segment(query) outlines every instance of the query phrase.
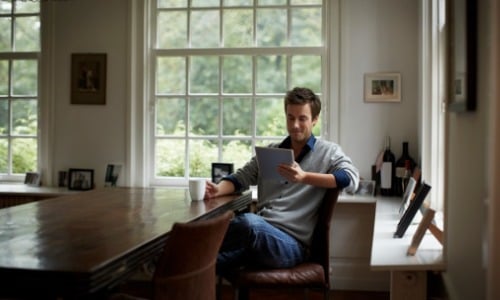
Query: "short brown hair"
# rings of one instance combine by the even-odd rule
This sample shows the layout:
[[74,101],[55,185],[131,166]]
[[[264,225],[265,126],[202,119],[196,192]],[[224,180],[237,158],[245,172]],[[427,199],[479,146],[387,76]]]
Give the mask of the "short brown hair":
[[300,87],[296,87],[289,91],[288,91],[284,99],[285,113],[288,105],[301,105],[309,103],[311,108],[312,118],[315,119],[319,114],[321,110],[321,101],[319,97],[311,90],[307,88]]

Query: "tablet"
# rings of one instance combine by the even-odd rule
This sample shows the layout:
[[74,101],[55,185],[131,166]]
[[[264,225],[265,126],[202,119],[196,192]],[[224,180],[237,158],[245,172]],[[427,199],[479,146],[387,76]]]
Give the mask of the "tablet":
[[283,180],[284,178],[277,172],[277,168],[279,164],[287,164],[291,165],[294,161],[294,155],[292,149],[277,148],[269,147],[255,147],[256,156],[260,174],[264,180]]

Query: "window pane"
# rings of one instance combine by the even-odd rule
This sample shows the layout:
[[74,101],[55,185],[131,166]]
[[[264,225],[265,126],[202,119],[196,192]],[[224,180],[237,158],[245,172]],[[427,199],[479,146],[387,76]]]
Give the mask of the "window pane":
[[160,136],[165,135],[183,136],[185,133],[185,125],[186,127],[185,116],[186,110],[185,99],[179,98],[173,99],[161,99],[157,100],[156,107],[156,135]]
[[291,4],[294,5],[312,4],[314,4],[318,5],[322,4],[322,0],[291,0]]
[[291,31],[290,36],[290,42],[292,46],[322,46],[322,41],[321,35],[322,33],[321,23],[316,20],[321,20],[321,8],[301,8],[299,9],[292,9]]
[[0,100],[0,135],[4,136],[8,134],[9,132],[9,117],[8,104],[9,106],[8,100]]
[[292,59],[292,72],[291,76],[292,82],[292,86],[298,86],[307,87],[317,93],[321,91],[321,56],[293,56]]
[[250,93],[252,88],[252,58],[248,56],[225,56],[223,59],[223,93]]
[[220,0],[191,0],[191,5],[194,7],[216,7],[220,5]]
[[223,135],[230,136],[239,136],[243,135],[250,136],[252,133],[252,119],[253,114],[252,109],[252,102],[251,98],[228,98],[223,100],[223,123],[222,127],[223,131]]
[[215,56],[198,56],[191,58],[190,71],[190,92],[193,93],[207,93],[207,94],[219,92],[219,57]]
[[223,15],[224,28],[223,26],[224,40],[224,47],[248,47],[253,46],[253,10],[247,9],[228,9],[223,11],[224,17]]
[[12,91],[13,95],[28,96],[36,96],[38,89],[38,79],[37,60],[14,60],[12,64],[13,64],[12,79]]
[[256,0],[258,1],[258,5],[262,6],[273,5],[282,5],[286,4],[287,0]]
[[187,7],[187,4],[188,0],[158,0],[158,7],[161,8],[174,8]]
[[247,140],[233,140],[229,141],[224,141],[223,146],[222,161],[232,163],[234,164],[234,171],[242,167],[245,163],[249,161],[252,156],[252,145],[251,141]]
[[286,56],[282,55],[277,56],[258,56],[257,59],[257,93],[282,93],[286,92]]
[[171,11],[167,12],[163,11],[158,14],[157,23],[158,21],[157,30],[157,47],[161,49],[183,48],[187,46],[187,17],[186,12],[180,11]]
[[0,139],[0,173],[8,173],[8,156],[9,158],[8,151],[8,140],[6,139]]
[[37,100],[12,100],[12,134],[19,135],[37,135]]
[[16,17],[15,22],[15,51],[39,51],[40,47],[40,24],[39,17],[38,16],[34,17]]
[[189,172],[188,176],[193,177],[200,177],[211,178],[211,163],[217,161],[218,154],[218,150],[217,141],[203,140],[189,140]]
[[257,136],[282,136],[286,134],[286,125],[283,98],[266,98],[262,99],[256,99],[256,116]]
[[[1,17],[0,20],[0,52],[7,52],[12,50],[11,45],[11,18],[9,17]],[[0,5],[1,6],[3,2]]]
[[12,156],[13,162],[12,169],[12,173],[17,174],[23,174],[27,172],[37,170],[37,138],[17,138],[11,140],[12,146]]
[[15,1],[15,13],[39,13],[40,11],[40,3],[37,1]]
[[1,96],[5,96],[8,95],[8,61],[6,60],[1,60],[0,63],[0,94]]
[[7,0],[9,1],[0,1],[0,13],[2,14],[6,14],[11,13],[12,7],[12,5],[11,0]]
[[155,156],[155,176],[162,176],[183,177],[185,168],[184,162],[186,161],[185,152],[185,141],[182,139],[156,139]]
[[218,102],[216,98],[191,98],[189,101],[189,135],[214,135],[218,133],[218,123],[219,109]]
[[186,87],[185,80],[186,62],[184,57],[157,57],[156,74],[156,94],[185,94],[185,89]]
[[214,48],[219,47],[219,35],[220,19],[218,10],[204,10],[202,11],[196,11],[192,12],[191,19],[191,46],[194,48]]
[[249,6],[253,5],[253,0],[223,0],[224,4],[222,5],[227,6]]
[[257,22],[256,26],[257,34],[257,45],[262,47],[271,46],[282,46],[286,45],[287,16],[287,12],[286,9],[258,9],[257,12]]

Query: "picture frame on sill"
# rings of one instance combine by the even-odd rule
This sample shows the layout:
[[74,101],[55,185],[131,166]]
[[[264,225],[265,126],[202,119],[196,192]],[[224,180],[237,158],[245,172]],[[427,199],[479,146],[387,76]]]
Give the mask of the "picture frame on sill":
[[26,172],[24,183],[27,185],[32,186],[40,186],[41,184],[41,178],[40,173],[34,172]]
[[372,180],[360,180],[359,183],[358,188],[355,193],[356,195],[365,196],[371,196],[373,197],[375,193],[376,182]]
[[81,191],[93,189],[94,185],[94,170],[90,169],[81,169],[71,168],[68,172],[68,188],[71,190],[81,190]]
[[73,53],[71,56],[71,104],[90,105],[102,105],[106,104],[106,91],[107,55],[104,53]]
[[231,163],[212,163],[212,182],[217,183],[225,176],[229,175],[229,174],[233,173],[234,169],[234,165]]
[[105,179],[105,186],[116,186],[122,167],[122,165],[118,164],[108,164],[106,168]]
[[364,76],[364,96],[365,102],[401,102],[401,73],[366,73]]

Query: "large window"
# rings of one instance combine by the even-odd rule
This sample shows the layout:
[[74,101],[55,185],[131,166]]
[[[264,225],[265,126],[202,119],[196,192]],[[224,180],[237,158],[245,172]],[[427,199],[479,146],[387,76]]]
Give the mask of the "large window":
[[5,179],[22,179],[26,171],[37,171],[38,165],[38,73],[40,45],[40,5],[38,1],[13,1],[1,0],[0,5],[0,178]]
[[[307,86],[320,95],[326,92],[322,91],[326,62],[326,51],[324,45],[324,10],[321,0],[188,0],[181,1],[153,0],[151,15],[153,22],[150,39],[151,69],[151,101],[152,105],[150,153],[152,183],[195,176],[210,177],[211,162],[231,162],[238,168],[252,156],[254,146],[281,140],[287,134],[286,129],[283,100],[286,91],[296,86]],[[315,136],[321,136],[321,124],[315,127]]]

